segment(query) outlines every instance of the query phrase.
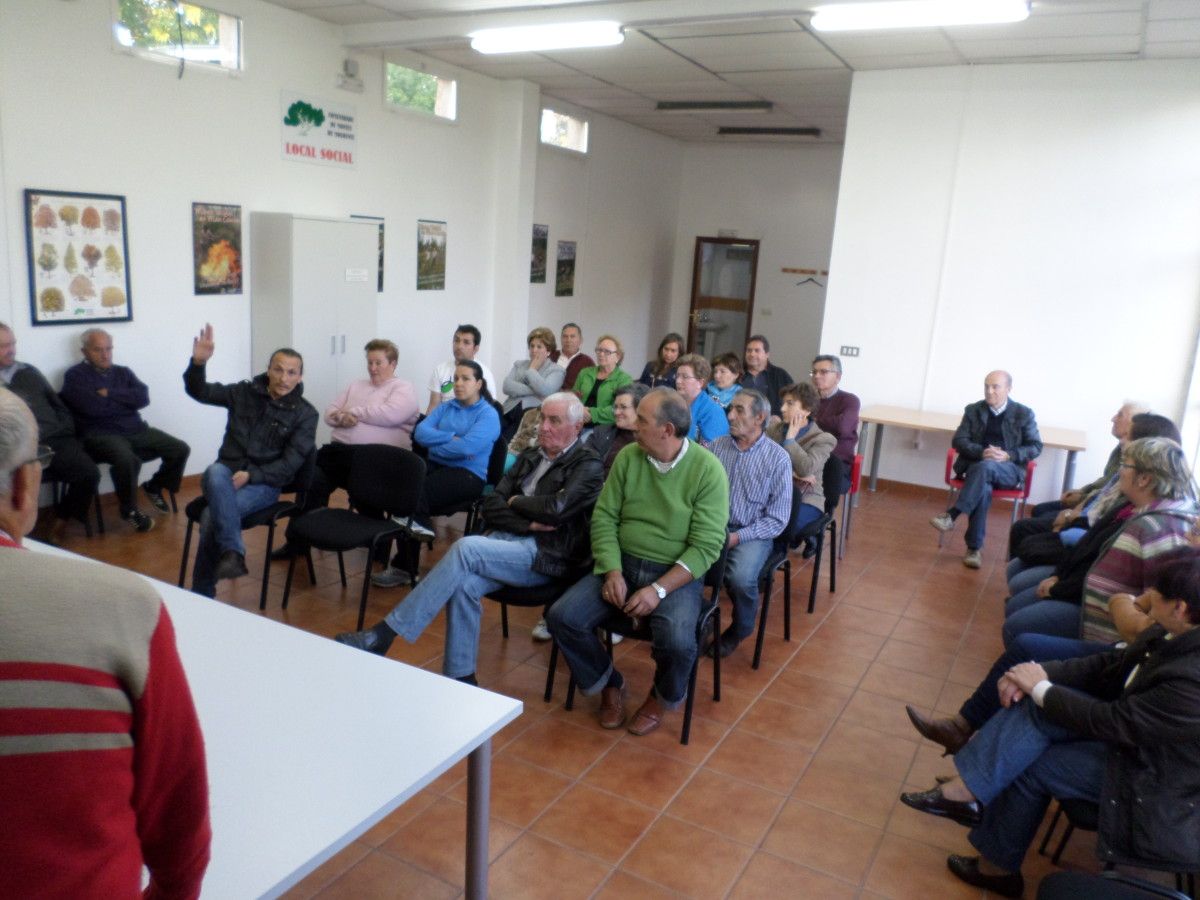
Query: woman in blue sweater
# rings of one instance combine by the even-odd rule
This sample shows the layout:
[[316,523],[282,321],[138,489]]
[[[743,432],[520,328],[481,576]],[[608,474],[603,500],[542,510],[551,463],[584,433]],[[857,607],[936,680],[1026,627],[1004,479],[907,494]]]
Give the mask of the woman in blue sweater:
[[452,399],[437,406],[414,430],[414,440],[428,449],[427,467],[422,496],[410,524],[410,531],[417,537],[433,537],[430,515],[480,496],[485,486],[489,459],[494,444],[500,434],[500,420],[479,364],[472,361],[460,361],[455,368]]

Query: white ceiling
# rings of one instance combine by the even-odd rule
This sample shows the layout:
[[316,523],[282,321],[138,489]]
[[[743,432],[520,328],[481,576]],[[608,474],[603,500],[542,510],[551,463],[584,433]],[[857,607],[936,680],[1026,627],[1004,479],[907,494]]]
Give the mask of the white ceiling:
[[[811,31],[807,24],[812,7],[847,0],[628,0],[616,3],[583,3],[569,0],[269,0],[276,4],[343,26],[347,46],[357,50],[401,48],[496,78],[520,78],[539,84],[545,95],[677,138],[692,141],[728,141],[716,134],[718,126],[817,127],[821,137],[772,139],[840,144],[844,137],[852,72],[867,70],[971,64],[1200,57],[1200,0],[1034,0],[1030,17],[1019,24],[832,34]],[[489,56],[472,51],[464,35],[478,27],[580,19],[615,19],[627,25],[624,44],[611,48]],[[655,111],[657,101],[767,100],[775,105],[766,115],[717,112],[667,114]]]

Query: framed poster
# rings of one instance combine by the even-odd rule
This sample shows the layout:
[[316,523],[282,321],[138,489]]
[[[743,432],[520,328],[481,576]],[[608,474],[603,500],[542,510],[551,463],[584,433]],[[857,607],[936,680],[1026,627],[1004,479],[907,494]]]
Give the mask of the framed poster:
[[349,218],[368,221],[373,221],[378,223],[378,278],[377,293],[383,294],[384,284],[384,264],[385,230],[385,222],[382,217],[351,214]]
[[32,325],[53,325],[95,320],[132,321],[125,196],[31,189],[24,192],[31,317]]
[[576,253],[576,241],[557,241],[557,257],[555,291],[555,296],[573,296],[573,290],[575,275]]
[[549,227],[545,225],[534,224],[532,228],[531,266],[530,283],[544,284],[546,282],[547,262],[548,236]]
[[447,224],[446,221],[418,220],[417,275],[417,290],[445,290]]
[[240,205],[193,203],[192,210],[194,294],[199,295],[222,294],[242,294],[242,225]]

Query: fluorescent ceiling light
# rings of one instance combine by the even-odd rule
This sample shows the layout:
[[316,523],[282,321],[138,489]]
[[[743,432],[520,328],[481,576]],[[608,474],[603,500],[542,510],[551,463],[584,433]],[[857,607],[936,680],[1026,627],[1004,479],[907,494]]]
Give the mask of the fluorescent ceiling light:
[[470,34],[472,48],[480,53],[491,54],[613,46],[623,42],[624,38],[619,21],[590,21],[584,22],[486,29]]
[[821,31],[840,31],[1008,23],[1023,21],[1029,16],[1028,0],[895,0],[895,2],[873,2],[817,7],[811,20],[812,27]]

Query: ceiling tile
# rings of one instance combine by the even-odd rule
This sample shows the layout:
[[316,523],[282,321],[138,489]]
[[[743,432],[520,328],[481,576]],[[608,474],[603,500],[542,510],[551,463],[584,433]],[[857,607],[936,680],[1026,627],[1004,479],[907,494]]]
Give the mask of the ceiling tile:
[[[1191,42],[1200,40],[1200,17],[1190,19],[1181,19],[1152,21],[1147,24],[1146,37],[1146,42]],[[1200,0],[1198,0],[1197,7],[1200,10]]]
[[1090,56],[1110,56],[1139,53],[1141,41],[1139,36],[1125,36],[1070,38],[1044,38],[1025,40],[961,40],[956,42],[961,54],[971,61],[1019,60],[1032,57],[1047,58],[1059,56],[1081,57]]
[[1132,12],[1061,15],[1040,14],[1030,16],[1027,20],[1017,23],[980,26],[960,26],[944,29],[950,40],[996,40],[1117,35],[1139,35],[1143,27],[1143,17],[1140,11]]
[[869,55],[933,53],[943,53],[953,48],[945,32],[939,29],[923,29],[919,30],[903,30],[892,32],[851,32],[822,34],[821,39],[831,50],[842,56],[849,54]]
[[1200,58],[1200,40],[1191,42],[1162,42],[1147,44],[1143,55],[1149,58]]
[[917,68],[958,65],[964,62],[964,58],[953,50],[941,53],[884,55],[880,56],[866,55],[847,56],[846,61],[855,71],[888,69]]
[[1149,19],[1153,20],[1162,19],[1184,19],[1197,16],[1197,0],[1150,0],[1148,14]]
[[769,19],[730,20],[720,22],[651,26],[638,29],[659,39],[668,38],[696,37],[794,31],[803,31],[802,27],[794,18],[775,18]]
[[400,21],[404,16],[368,4],[360,3],[353,3],[345,5],[325,6],[306,9],[305,13],[331,23],[341,25],[370,24],[386,21]]

